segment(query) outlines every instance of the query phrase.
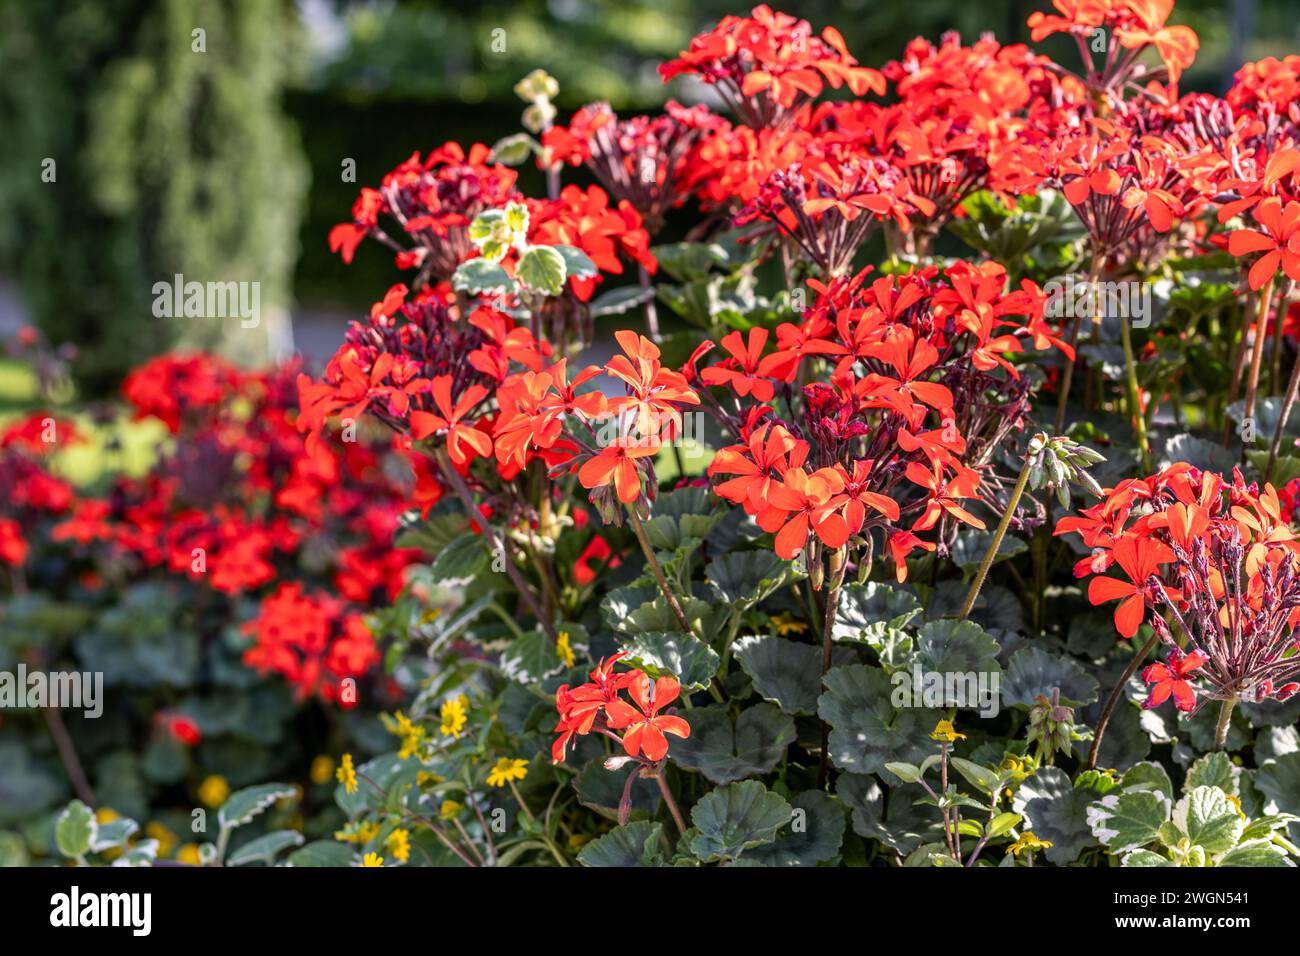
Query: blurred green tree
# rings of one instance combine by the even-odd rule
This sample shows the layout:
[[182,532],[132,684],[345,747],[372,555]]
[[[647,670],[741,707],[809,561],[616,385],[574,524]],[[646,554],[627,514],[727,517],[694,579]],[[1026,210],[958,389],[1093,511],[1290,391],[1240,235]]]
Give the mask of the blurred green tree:
[[[294,126],[285,119],[279,101],[297,50],[295,9],[287,0],[98,0],[8,0],[0,6],[0,142],[0,245],[20,280],[24,299],[37,325],[56,343],[71,342],[79,349],[76,372],[90,392],[110,389],[125,369],[145,356],[176,344],[218,348],[238,359],[261,360],[286,344],[289,283],[298,248],[297,230],[309,175]],[[245,328],[238,318],[156,318],[153,287],[179,274],[199,283],[258,282],[260,313],[258,326]]]

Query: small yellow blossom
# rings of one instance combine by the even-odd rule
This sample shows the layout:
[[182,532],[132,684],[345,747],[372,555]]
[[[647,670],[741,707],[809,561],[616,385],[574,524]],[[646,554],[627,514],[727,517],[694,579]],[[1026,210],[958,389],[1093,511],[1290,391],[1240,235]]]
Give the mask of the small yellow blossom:
[[95,817],[98,824],[108,824],[120,819],[120,815],[114,810],[108,807],[103,807],[96,810]]
[[558,636],[556,646],[556,651],[559,657],[566,667],[571,668],[575,666],[576,660],[571,644],[569,632],[565,631],[561,631]]
[[400,711],[397,711],[392,719],[383,718],[390,732],[399,737],[402,741],[399,751],[399,759],[407,759],[418,754],[425,731]]
[[203,804],[211,808],[219,807],[229,796],[231,791],[228,783],[224,777],[214,774],[205,778],[199,786],[198,791],[198,797]]
[[455,697],[444,700],[440,708],[440,732],[445,736],[458,737],[464,729],[467,719],[468,698],[462,694]]
[[318,755],[312,762],[310,769],[310,780],[317,785],[322,785],[327,783],[333,778],[335,766],[333,758],[327,755]]
[[487,777],[487,784],[496,787],[502,787],[513,780],[522,780],[526,777],[528,770],[528,761],[523,759],[500,758],[496,763]]
[[1234,808],[1238,814],[1241,820],[1245,821],[1249,818],[1243,812],[1241,801],[1238,796],[1229,794],[1225,795],[1227,800]]
[[782,613],[771,617],[771,623],[776,627],[778,634],[783,636],[792,633],[801,633],[809,630],[806,624],[793,618],[789,612],[782,612]]
[[384,862],[382,857],[376,853],[371,852],[365,854],[363,858],[362,867],[369,868],[384,866]]
[[404,863],[409,860],[410,852],[409,831],[399,828],[392,831],[385,842],[385,846],[389,853],[398,861]]
[[567,842],[569,849],[576,850],[580,848],[591,840],[590,834],[574,833],[569,836]]
[[1026,851],[1033,852],[1044,850],[1053,846],[1051,841],[1040,840],[1030,831],[1025,831],[1009,848],[1011,853],[1018,856],[1022,852]]
[[372,822],[349,824],[343,829],[334,833],[334,838],[341,842],[354,843],[360,845],[370,842],[377,834],[380,828],[378,823]]
[[177,862],[188,865],[200,866],[201,860],[198,844],[188,843],[181,846],[177,852],[175,858]]
[[417,771],[416,783],[418,788],[423,788],[427,786],[434,786],[445,782],[445,777],[435,773],[423,771]]
[[944,741],[950,743],[960,739],[966,739],[967,735],[956,732],[951,721],[945,719],[939,721],[931,735],[931,739]]
[[343,785],[347,794],[353,794],[357,788],[357,779],[352,757],[349,752],[342,755],[340,766],[336,769],[336,780]]
[[145,826],[145,836],[158,842],[157,857],[164,859],[169,857],[179,841],[179,837],[165,825],[157,821],[152,821]]
[[439,817],[443,820],[450,820],[456,817],[464,805],[454,800],[443,800],[439,810]]

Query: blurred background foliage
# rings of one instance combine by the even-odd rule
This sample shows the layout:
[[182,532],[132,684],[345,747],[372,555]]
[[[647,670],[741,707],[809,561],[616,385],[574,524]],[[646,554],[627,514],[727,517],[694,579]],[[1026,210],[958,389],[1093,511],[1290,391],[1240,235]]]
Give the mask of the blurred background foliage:
[[[368,305],[394,278],[388,255],[376,244],[364,245],[350,269],[327,250],[328,227],[345,218],[360,186],[375,183],[400,160],[450,140],[492,143],[518,129],[521,106],[511,87],[525,72],[540,66],[560,80],[563,110],[603,98],[619,109],[653,109],[670,95],[690,102],[699,90],[661,84],[655,68],[723,15],[743,9],[735,0],[493,0],[473,4],[414,0],[2,0],[0,15],[0,274],[18,281],[22,310],[58,341],[77,344],[81,382],[101,391],[136,360],[178,340],[214,344],[249,360],[282,351],[287,341],[275,307],[292,304],[299,344],[312,321],[329,323]],[[955,29],[968,39],[990,31],[1006,42],[1027,39],[1025,19],[1048,0],[802,0],[777,7],[841,30],[858,60],[875,67],[897,56],[911,38]],[[1183,87],[1221,92],[1241,61],[1300,50],[1300,0],[1178,0],[1174,20],[1196,28],[1203,48]],[[179,272],[200,280],[261,280],[264,322],[258,335],[231,335],[152,317],[152,284]],[[1041,48],[1071,65],[1073,47],[1058,37]],[[41,182],[41,162],[57,158],[58,183]],[[206,31],[206,53],[193,52],[193,29]],[[345,160],[355,160],[356,182],[343,177]]]

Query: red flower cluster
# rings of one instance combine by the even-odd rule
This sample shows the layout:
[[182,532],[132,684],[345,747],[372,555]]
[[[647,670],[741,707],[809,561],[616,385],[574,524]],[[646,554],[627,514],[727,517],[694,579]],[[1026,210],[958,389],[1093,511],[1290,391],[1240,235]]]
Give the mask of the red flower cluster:
[[[468,226],[478,214],[519,198],[515,188],[516,174],[510,168],[488,162],[490,150],[481,144],[474,144],[467,153],[457,144],[450,142],[431,152],[422,163],[417,152],[385,176],[379,189],[364,188],[352,209],[352,221],[334,226],[329,235],[330,248],[350,263],[361,240],[373,236],[396,252],[398,269],[420,269],[420,275],[434,282],[449,280],[456,267],[474,251],[468,236]],[[380,215],[391,217],[401,231],[401,241],[380,226]]]
[[[1185,26],[1168,26],[1166,22],[1174,7],[1174,0],[1053,0],[1053,5],[1060,15],[1033,12],[1028,19],[1032,41],[1037,42],[1052,34],[1062,32],[1072,34],[1078,41],[1092,72],[1099,72],[1109,81],[1125,75],[1140,52],[1149,47],[1154,47],[1162,60],[1170,82],[1176,85],[1181,74],[1193,61],[1200,43],[1194,31]],[[1093,71],[1087,42],[1098,29],[1114,35],[1121,47],[1130,53],[1118,63],[1109,61],[1101,71]]]
[[663,116],[639,116],[620,121],[608,104],[600,103],[584,107],[575,114],[567,128],[558,125],[544,132],[542,142],[552,162],[566,162],[573,165],[585,164],[617,203],[627,202],[641,215],[650,234],[657,233],[667,212],[685,202],[691,191],[685,175],[691,156],[705,138],[725,131],[730,125],[701,106],[688,109],[671,100],[666,104]]
[[156,418],[174,437],[142,477],[112,476],[103,495],[83,494],[49,472],[42,457],[76,439],[71,427],[40,412],[11,426],[0,437],[0,562],[26,564],[32,546],[60,549],[87,568],[86,577],[124,582],[160,573],[185,579],[218,595],[257,599],[259,591],[285,576],[307,574],[306,563],[340,596],[316,607],[333,622],[323,638],[302,646],[296,658],[271,646],[274,631],[256,627],[247,662],[282,673],[304,694],[318,691],[331,698],[328,676],[360,676],[378,660],[372,641],[358,614],[398,595],[407,567],[421,556],[416,550],[392,548],[392,535],[411,495],[410,487],[389,477],[388,457],[407,458],[362,433],[356,440],[305,447],[295,422],[294,363],[266,372],[246,372],[205,353],[160,356],[135,369],[126,380],[123,391],[136,419]]
[[[591,681],[573,688],[563,685],[557,689],[555,697],[560,719],[555,729],[559,735],[552,747],[552,759],[555,764],[562,763],[575,737],[595,731],[619,742],[629,756],[651,766],[664,759],[669,749],[668,735],[686,738],[690,736],[690,726],[684,718],[660,713],[680,695],[680,683],[672,677],[661,677],[653,681],[643,671],[636,669],[614,674],[614,665],[627,654],[620,652],[600,662],[590,673]],[[626,690],[632,705],[618,695]]]
[[[935,551],[936,545],[917,536],[942,524],[941,538],[949,544],[960,523],[985,527],[962,503],[978,496],[995,447],[1011,430],[1021,427],[1027,409],[1024,386],[1006,354],[1022,351],[1027,344],[1063,347],[1042,318],[1043,293],[1029,281],[1016,292],[1005,292],[1005,274],[999,265],[955,263],[941,274],[936,268],[868,282],[868,273],[813,285],[820,297],[801,323],[778,326],[774,351],[764,354],[769,335],[763,328],[729,335],[721,344],[728,357],[697,372],[700,383],[728,388],[731,397],[707,404],[739,442],[718,452],[709,468],[709,476],[732,476],[715,486],[720,496],[739,505],[776,538],[776,553],[789,559],[816,539],[832,551],[874,527],[884,533],[901,581],[906,577],[905,556],[917,547]],[[819,362],[829,381],[807,383]],[[771,406],[779,391],[787,416]]]
[[323,594],[304,594],[302,585],[296,582],[283,584],[263,601],[256,617],[244,625],[244,631],[254,637],[256,643],[244,655],[245,663],[263,672],[271,671],[286,675],[294,685],[300,699],[318,691],[325,700],[339,701],[341,680],[362,676],[380,661],[370,630],[359,613],[345,613],[343,602]]
[[808,22],[761,5],[753,9],[750,17],[725,16],[712,31],[695,37],[677,59],[659,67],[665,81],[682,74],[693,74],[716,88],[731,109],[753,128],[778,126],[790,120],[798,106],[819,95],[828,84],[834,90],[846,85],[858,97],[870,91],[883,96],[885,80],[879,71],[858,65],[848,52],[840,32],[829,26],[816,36]]
[[[1131,639],[1145,618],[1172,654],[1168,663],[1147,668],[1143,677],[1154,686],[1148,705],[1155,706],[1172,696],[1180,709],[1192,710],[1196,696],[1187,679],[1194,671],[1207,685],[1211,699],[1256,701],[1287,698],[1300,689],[1300,648],[1293,634],[1300,621],[1300,542],[1282,517],[1278,495],[1271,485],[1246,484],[1237,471],[1229,484],[1221,476],[1179,462],[1145,479],[1127,479],[1109,491],[1101,503],[1058,522],[1055,534],[1077,533],[1094,554],[1075,565],[1076,576],[1093,575],[1087,594],[1093,605],[1119,600],[1114,617],[1118,632]],[[1170,624],[1190,642],[1190,650],[1178,646]],[[1118,565],[1125,579],[1101,576],[1113,564]]]

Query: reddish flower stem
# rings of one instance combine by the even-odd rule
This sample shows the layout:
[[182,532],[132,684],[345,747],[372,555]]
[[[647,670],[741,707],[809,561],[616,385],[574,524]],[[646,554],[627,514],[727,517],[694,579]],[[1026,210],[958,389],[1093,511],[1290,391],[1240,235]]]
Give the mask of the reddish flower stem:
[[687,828],[680,810],[667,784],[662,766],[656,775],[656,779],[662,796],[669,809],[680,834],[684,834]]
[[1095,769],[1101,744],[1105,730],[1129,680],[1154,647],[1159,639],[1159,633],[1155,633],[1135,655],[1117,682],[1108,699],[1099,718],[1092,746],[1090,750],[1087,769]]

